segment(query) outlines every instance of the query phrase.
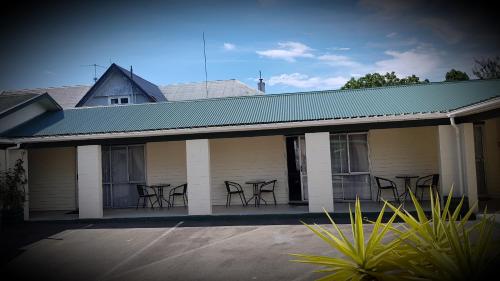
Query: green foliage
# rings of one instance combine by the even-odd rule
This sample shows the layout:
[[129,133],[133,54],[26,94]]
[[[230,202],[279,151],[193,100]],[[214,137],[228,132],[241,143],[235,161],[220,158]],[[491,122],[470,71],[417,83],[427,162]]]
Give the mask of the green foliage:
[[452,69],[446,73],[445,77],[446,81],[462,81],[469,80],[469,75],[468,77],[467,73],[458,70]]
[[327,275],[319,280],[370,280],[382,278],[384,276],[390,276],[386,280],[405,280],[408,273],[398,268],[398,256],[394,255],[394,251],[402,241],[396,237],[388,241],[382,241],[388,231],[392,228],[392,224],[396,217],[396,212],[385,225],[382,220],[386,206],[383,207],[374,223],[372,232],[366,242],[363,223],[360,200],[356,199],[354,217],[350,209],[352,243],[335,223],[326,211],[325,212],[333,226],[337,236],[322,226],[317,225],[311,226],[304,223],[307,227],[330,246],[343,254],[344,258],[310,255],[294,254],[298,259],[293,261],[297,262],[314,264],[323,266],[326,268],[316,271],[328,273]]
[[480,79],[496,79],[500,78],[500,56],[496,56],[495,58],[477,59],[475,59],[475,65],[473,68],[473,74],[479,78]]
[[401,79],[396,76],[395,72],[391,72],[384,75],[378,74],[380,73],[367,74],[364,76],[357,79],[352,78],[340,89],[352,89],[367,88],[388,86],[401,85],[413,84],[428,83],[428,80],[420,81],[420,78],[414,75],[406,77]]
[[[319,265],[325,267],[317,272],[324,272],[328,274],[318,280],[437,280],[441,281],[454,280],[481,280],[486,277],[485,272],[490,269],[495,258],[499,256],[497,241],[493,241],[494,219],[485,215],[479,222],[468,222],[476,206],[471,208],[464,216],[460,218],[464,197],[454,210],[450,210],[452,190],[443,208],[437,193],[433,195],[431,189],[431,214],[428,218],[422,206],[413,193],[409,190],[416,212],[416,216],[403,209],[386,202],[373,226],[373,230],[369,239],[365,242],[360,202],[356,200],[354,220],[351,212],[352,243],[333,221],[329,214],[325,212],[332,224],[336,234],[318,225],[305,225],[330,246],[340,252],[344,257],[336,257],[293,254],[300,259],[292,261]],[[387,205],[394,213],[386,224],[382,223],[382,218]],[[397,225],[393,224],[397,216],[404,222]]]
[[24,186],[27,182],[25,171],[23,165],[24,161],[22,159],[18,159],[15,164],[14,167],[3,172],[0,176],[0,201],[2,204],[2,210],[12,211],[19,210],[23,208],[23,204],[25,200],[25,193]]

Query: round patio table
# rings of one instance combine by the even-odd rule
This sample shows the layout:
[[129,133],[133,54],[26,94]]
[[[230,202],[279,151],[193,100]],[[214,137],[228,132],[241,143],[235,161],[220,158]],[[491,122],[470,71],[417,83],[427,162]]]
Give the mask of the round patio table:
[[404,196],[403,204],[405,202],[410,189],[411,189],[411,179],[418,178],[418,177],[419,176],[403,174],[405,175],[397,175],[396,178],[400,179],[404,179],[404,183],[405,189],[403,193],[399,196],[400,198]]
[[164,200],[167,204],[168,209],[169,208],[171,204],[170,201],[163,196],[164,192],[164,188],[170,187],[170,184],[162,183],[164,184],[158,184],[150,185],[147,187],[152,188],[156,195],[158,204],[160,208],[163,208],[163,202]]
[[259,186],[267,181],[264,180],[253,180],[245,182],[245,184],[248,184],[253,186],[253,196],[249,199],[248,199],[246,203],[250,202],[253,198],[254,200],[254,206],[260,206],[260,200],[258,199],[262,199],[265,203],[266,202],[264,199],[260,198],[259,187]]

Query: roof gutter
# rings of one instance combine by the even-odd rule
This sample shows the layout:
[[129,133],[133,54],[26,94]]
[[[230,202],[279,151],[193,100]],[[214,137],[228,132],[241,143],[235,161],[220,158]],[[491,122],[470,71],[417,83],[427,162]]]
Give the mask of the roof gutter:
[[407,121],[427,120],[438,119],[448,119],[446,113],[420,113],[414,114],[383,116],[362,117],[356,118],[335,119],[304,121],[299,121],[275,123],[240,125],[221,126],[213,127],[186,128],[174,129],[166,129],[143,131],[101,133],[70,135],[48,136],[29,137],[16,139],[25,143],[39,143],[67,141],[79,141],[103,139],[111,139],[135,137],[147,137],[164,136],[183,135],[213,133],[220,133],[244,131],[271,130],[279,129],[298,128],[324,126],[330,126],[356,124]]

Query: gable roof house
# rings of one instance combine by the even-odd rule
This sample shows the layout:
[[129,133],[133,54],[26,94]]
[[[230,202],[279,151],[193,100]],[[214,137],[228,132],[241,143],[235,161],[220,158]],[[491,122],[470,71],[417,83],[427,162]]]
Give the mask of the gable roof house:
[[[467,196],[470,202],[476,201],[479,195],[500,196],[500,178],[497,172],[500,164],[500,80],[483,80],[460,82],[447,82],[353,90],[341,90],[267,95],[244,89],[239,81],[209,83],[208,99],[204,84],[157,86],[114,64],[81,98],[73,107],[60,108],[54,107],[0,132],[5,166],[11,165],[14,159],[25,156],[28,173],[28,200],[25,206],[25,214],[39,219],[48,211],[78,210],[78,218],[107,218],[120,216],[116,209],[135,207],[144,200],[138,196],[137,186],[153,186],[154,190],[165,189],[162,194],[180,194],[181,199],[165,195],[159,199],[164,208],[156,215],[201,215],[282,212],[286,213],[321,212],[323,207],[332,212],[345,212],[346,203],[358,197],[367,202],[375,202],[380,197],[398,201],[405,198],[405,185],[417,190],[415,177],[437,175],[439,181],[432,186],[447,196],[451,186],[455,186],[453,196]],[[239,183],[248,197],[259,190],[259,183],[246,187],[245,183],[261,180],[270,191],[250,198],[248,202],[230,197],[227,181]],[[378,188],[385,178],[399,186],[396,190]],[[428,186],[432,177],[418,179],[419,185]],[[256,207],[240,209],[236,205],[251,203]],[[136,216],[140,210],[131,209],[130,215]],[[123,102],[114,98],[128,98],[128,102]],[[420,198],[426,201],[426,193]]]

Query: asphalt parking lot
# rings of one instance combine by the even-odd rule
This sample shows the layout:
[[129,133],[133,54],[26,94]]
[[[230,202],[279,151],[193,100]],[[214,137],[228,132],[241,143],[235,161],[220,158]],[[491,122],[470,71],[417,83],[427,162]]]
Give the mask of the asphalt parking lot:
[[[289,262],[291,253],[333,254],[318,237],[316,237],[305,227],[299,224],[287,225],[205,225],[188,221],[164,221],[166,222],[70,223],[52,223],[24,224],[15,228],[4,230],[2,236],[3,249],[10,249],[7,253],[8,259],[3,261],[2,276],[8,276],[13,280],[204,280],[312,280],[321,276],[312,272],[314,266]],[[9,239],[19,244],[19,248],[8,241]],[[30,228],[37,230],[30,232]]]

